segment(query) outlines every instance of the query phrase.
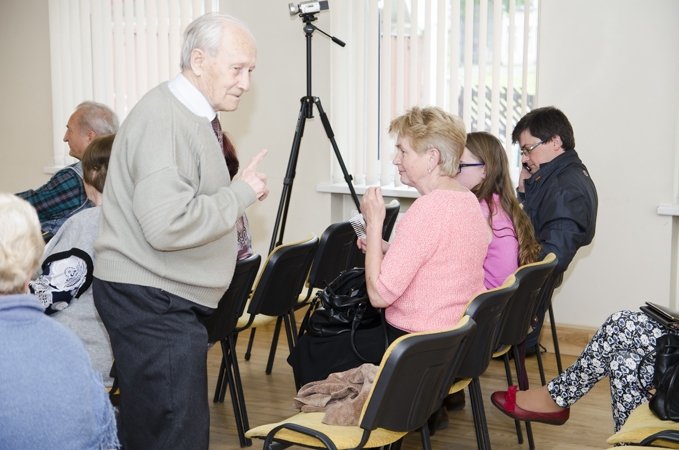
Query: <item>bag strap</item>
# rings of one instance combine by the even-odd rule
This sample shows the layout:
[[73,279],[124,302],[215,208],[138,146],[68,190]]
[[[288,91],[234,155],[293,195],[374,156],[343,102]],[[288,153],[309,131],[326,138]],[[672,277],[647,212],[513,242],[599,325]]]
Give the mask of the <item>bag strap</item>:
[[304,315],[298,331],[298,339],[308,332],[309,321],[312,314],[319,308],[321,301],[318,294],[311,300],[308,308]]
[[[363,307],[357,313],[354,317],[350,333],[350,340],[352,349],[354,353],[358,358],[360,360],[365,363],[374,363],[363,356],[359,351],[356,344],[355,339],[355,334],[364,312],[368,305],[360,305]],[[384,337],[384,345],[385,352],[388,345],[389,345],[385,319],[384,318],[384,313],[383,309],[379,308],[377,310],[380,317],[380,325],[379,325],[382,329]]]

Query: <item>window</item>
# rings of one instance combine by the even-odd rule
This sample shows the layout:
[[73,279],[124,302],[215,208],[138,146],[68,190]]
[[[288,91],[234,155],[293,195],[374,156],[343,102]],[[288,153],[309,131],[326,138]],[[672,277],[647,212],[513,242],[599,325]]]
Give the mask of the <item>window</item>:
[[94,100],[110,106],[122,121],[132,107],[147,91],[161,82],[171,78],[179,71],[179,49],[183,30],[192,20],[205,12],[218,10],[218,0],[105,0],[93,1],[49,0],[50,42],[51,47],[53,131],[54,162],[57,167],[75,162],[68,154],[68,147],[62,141],[65,125],[76,105],[85,100]]
[[[333,34],[348,42],[344,49],[333,45],[331,61],[332,91],[330,118],[336,123],[334,130],[344,160],[356,186],[379,184],[403,189],[392,165],[393,143],[388,135],[388,124],[393,117],[416,105],[436,105],[462,117],[469,131],[484,130],[492,132],[504,142],[511,161],[515,163],[514,174],[518,175],[518,150],[511,145],[511,132],[515,123],[535,105],[537,53],[538,0],[368,0],[364,1],[336,1],[331,4],[331,23]],[[332,169],[332,184],[341,185],[344,181],[339,165],[335,162]]]

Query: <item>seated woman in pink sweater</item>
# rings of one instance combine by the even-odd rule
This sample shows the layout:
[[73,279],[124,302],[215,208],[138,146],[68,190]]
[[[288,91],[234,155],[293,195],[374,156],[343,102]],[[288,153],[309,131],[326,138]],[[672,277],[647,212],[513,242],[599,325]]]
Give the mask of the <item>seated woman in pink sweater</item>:
[[466,147],[459,162],[460,170],[455,179],[474,193],[479,200],[484,215],[492,230],[493,235],[484,264],[485,278],[484,284],[488,290],[498,286],[521,265],[536,261],[539,256],[540,246],[536,239],[531,222],[518,202],[509,173],[507,156],[501,142],[494,136],[486,132],[472,132],[467,135]]
[[[390,133],[396,137],[396,153],[393,160],[403,183],[416,189],[420,195],[397,224],[395,236],[387,247],[382,240],[382,226],[385,215],[385,204],[379,187],[369,188],[363,196],[361,210],[366,222],[366,239],[358,244],[365,252],[365,271],[368,294],[373,307],[384,308],[387,334],[389,343],[405,333],[453,328],[463,314],[466,305],[475,294],[485,289],[483,264],[490,240],[491,234],[476,197],[455,179],[466,139],[465,128],[461,119],[435,107],[420,108],[416,107],[391,122]],[[362,362],[351,349],[349,332],[331,337],[302,336],[290,357],[298,385],[326,378],[329,374],[359,366]],[[378,365],[384,351],[384,330],[380,327],[357,331],[356,342],[361,354]]]

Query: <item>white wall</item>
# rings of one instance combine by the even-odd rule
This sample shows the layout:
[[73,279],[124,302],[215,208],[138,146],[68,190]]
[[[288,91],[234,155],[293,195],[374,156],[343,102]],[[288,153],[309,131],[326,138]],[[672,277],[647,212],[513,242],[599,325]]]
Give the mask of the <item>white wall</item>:
[[[54,164],[51,146],[52,139],[50,55],[47,0],[5,0],[0,3],[0,59],[4,68],[0,72],[0,134],[2,141],[0,148],[0,191],[15,192],[42,184],[49,178],[41,169]],[[65,123],[57,125],[65,131]]]
[[[673,25],[679,17],[679,2],[672,0],[569,0],[542,0],[538,97],[540,105],[554,105],[564,110],[574,124],[578,151],[588,167],[598,188],[600,205],[595,243],[580,252],[555,298],[556,318],[561,323],[596,326],[611,312],[622,307],[636,308],[646,298],[669,304],[669,291],[677,282],[676,265],[678,220],[655,214],[659,203],[678,203],[679,107],[679,28]],[[263,166],[272,189],[269,199],[248,210],[258,252],[267,253],[299,109],[299,99],[306,94],[305,63],[305,41],[301,19],[287,15],[287,0],[222,1],[227,10],[249,23],[259,43],[259,57],[252,91],[245,96],[237,112],[222,115],[223,125],[234,137],[244,164],[260,147],[271,150]],[[0,191],[12,192],[39,184],[47,178],[42,169],[52,163],[50,144],[52,127],[63,128],[65,124],[51,124],[47,0],[11,0],[0,2],[0,56],[5,68],[0,75],[0,136],[4,137],[0,157]],[[327,181],[326,174],[334,157],[318,117],[307,122],[294,181],[285,235],[286,241],[321,233],[332,217],[330,195],[316,193],[316,184]],[[329,40],[317,32],[313,36],[313,95],[320,97],[327,112],[330,108]],[[327,31],[334,4],[330,1],[330,11],[319,14],[318,26]]]
[[563,287],[555,295],[555,314],[558,322],[575,324],[598,325],[609,313],[624,307],[635,308],[646,299],[668,304],[671,284],[676,282],[676,265],[672,266],[672,218],[657,215],[656,208],[660,203],[677,203],[677,171],[679,107],[679,33],[676,22],[679,17],[679,2],[671,0],[648,2],[640,0],[574,0],[567,2],[556,0],[541,0],[538,101],[540,105],[556,105],[568,115],[574,126],[577,150],[590,171],[598,190],[599,208],[596,237],[592,245],[581,250],[568,272]]

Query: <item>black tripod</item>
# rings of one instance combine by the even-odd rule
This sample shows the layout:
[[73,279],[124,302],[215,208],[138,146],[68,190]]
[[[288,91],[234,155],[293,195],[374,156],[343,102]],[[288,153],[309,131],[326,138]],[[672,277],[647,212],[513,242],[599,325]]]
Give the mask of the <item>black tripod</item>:
[[336,142],[334,138],[334,134],[327,116],[322,107],[320,99],[311,95],[311,65],[311,40],[313,32],[317,30],[329,37],[337,44],[344,47],[345,43],[338,39],[329,35],[311,23],[317,19],[312,12],[308,14],[300,14],[304,23],[304,30],[306,38],[306,82],[307,90],[306,95],[300,99],[301,104],[284,182],[282,192],[272,236],[269,252],[282,243],[290,201],[292,187],[295,176],[297,163],[301,141],[307,119],[313,118],[313,106],[316,105],[327,136],[330,141],[357,209],[360,210],[360,203],[352,183],[352,177],[347,170]]

